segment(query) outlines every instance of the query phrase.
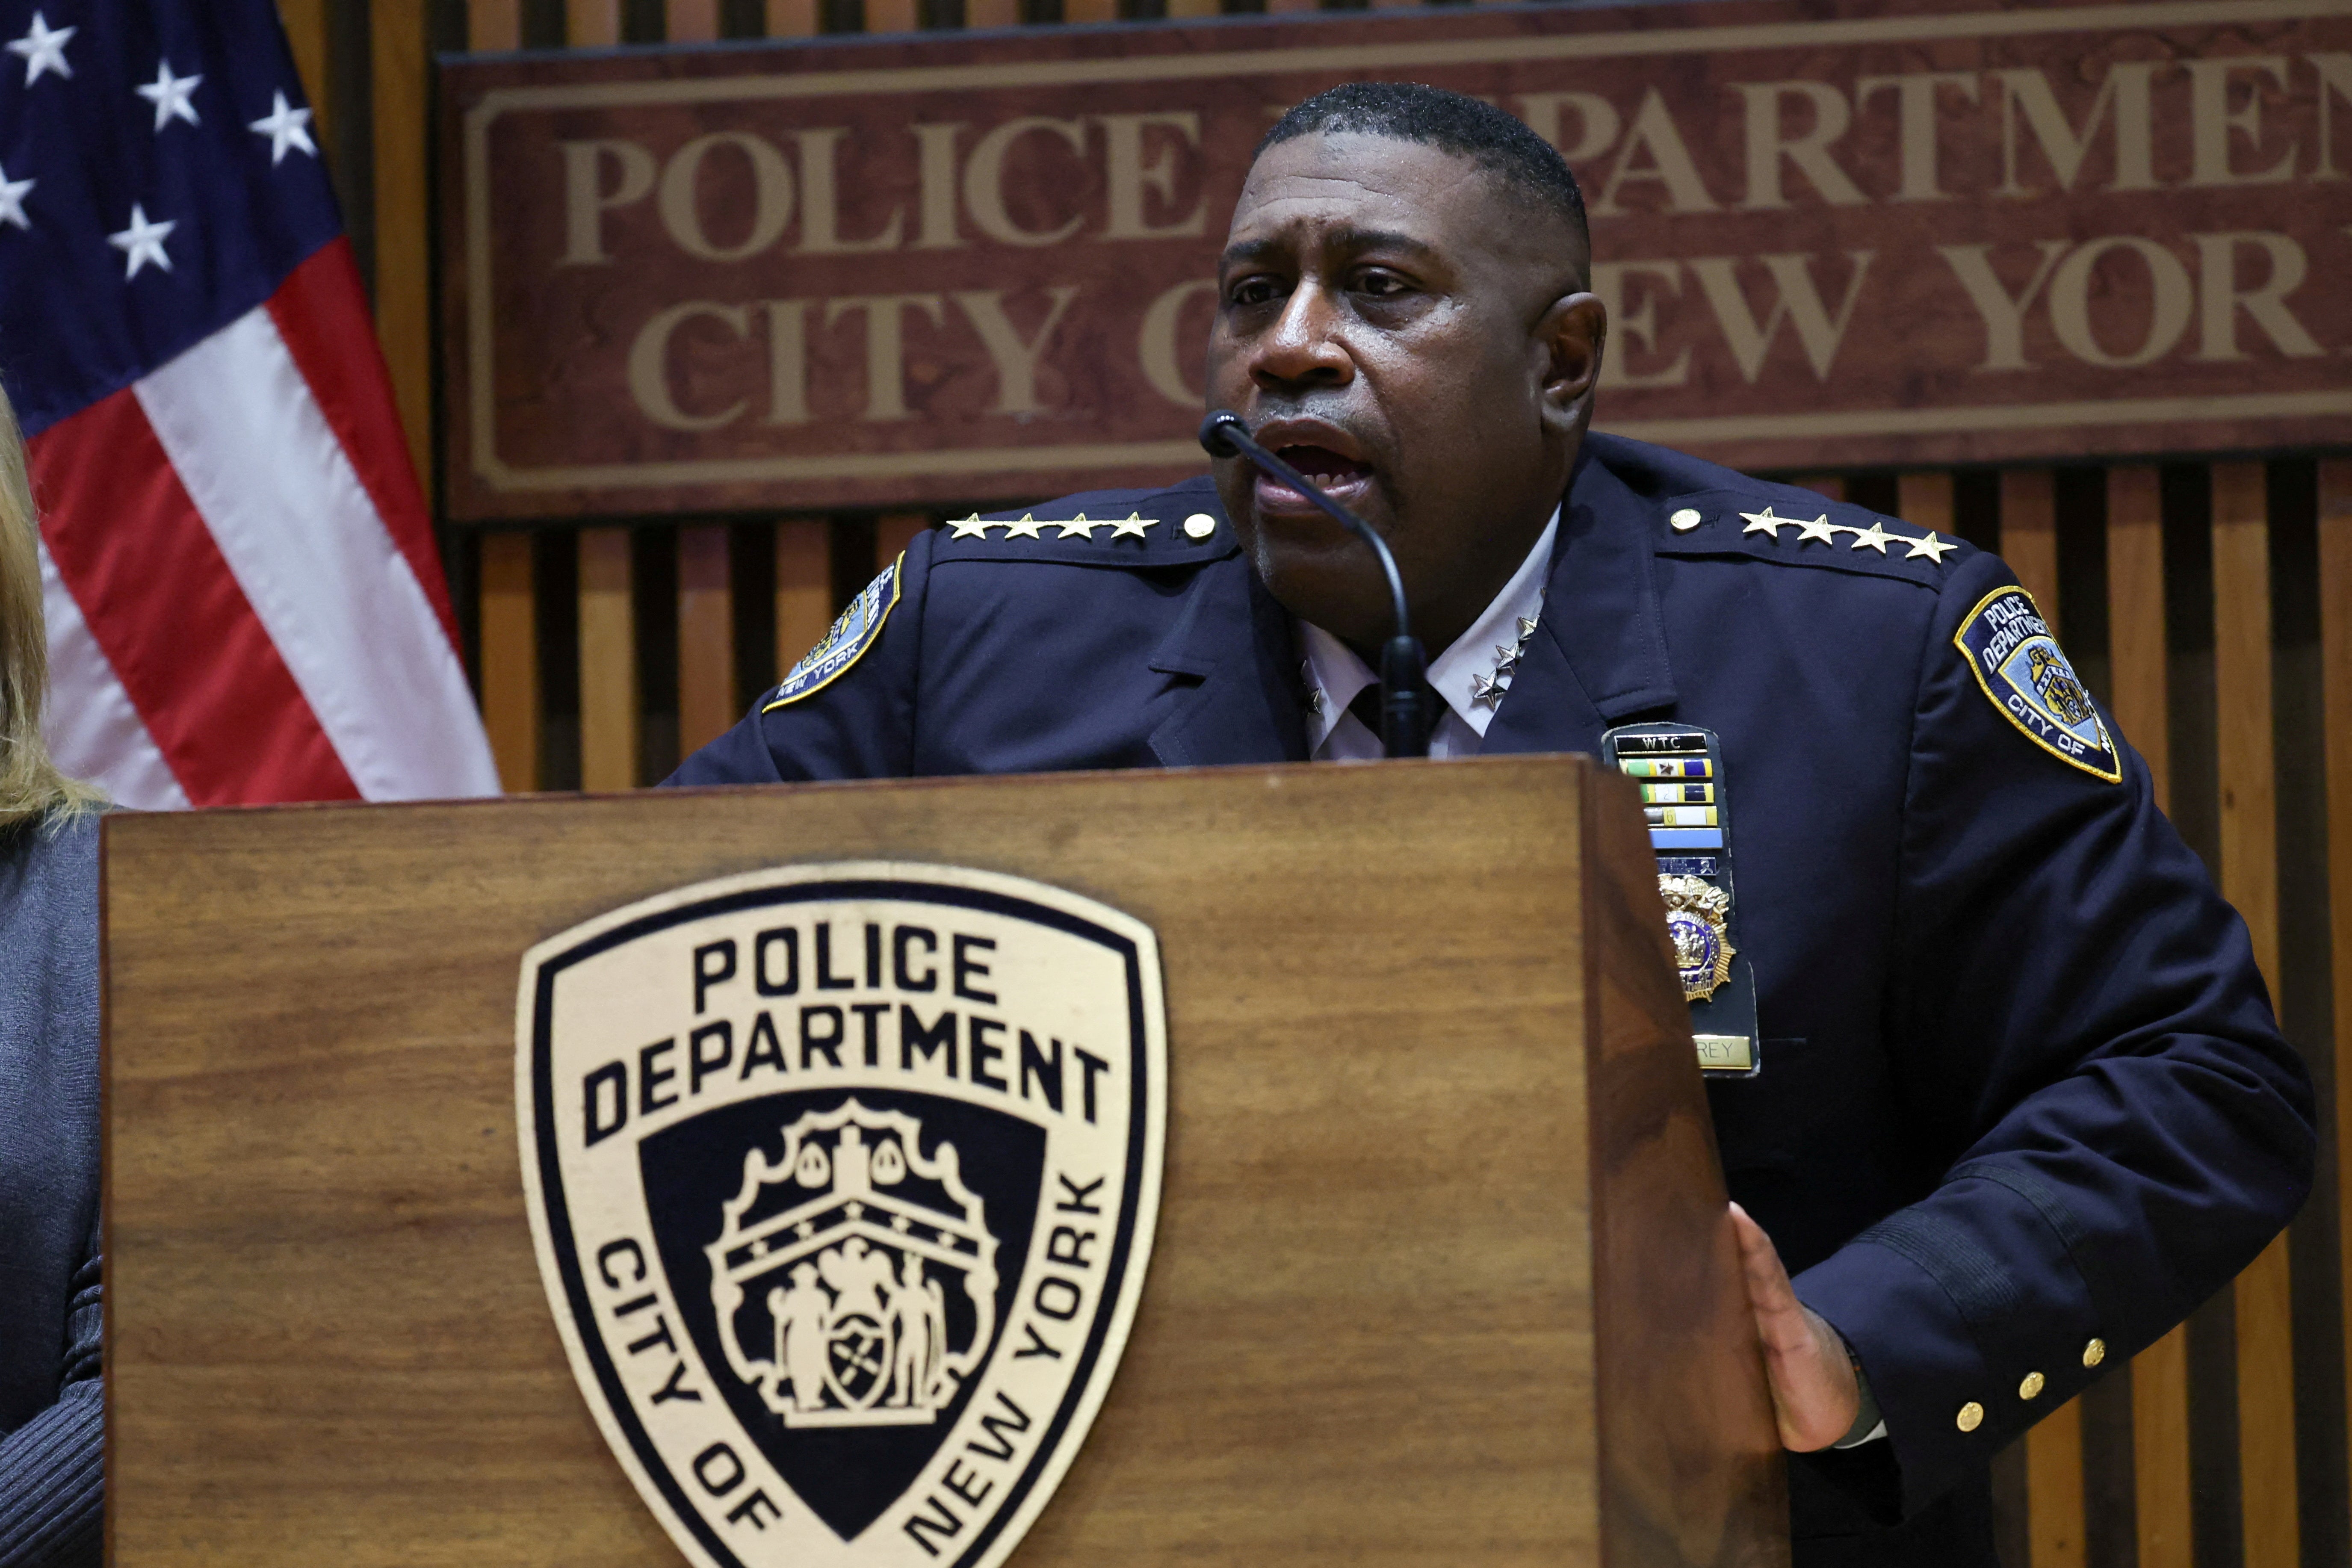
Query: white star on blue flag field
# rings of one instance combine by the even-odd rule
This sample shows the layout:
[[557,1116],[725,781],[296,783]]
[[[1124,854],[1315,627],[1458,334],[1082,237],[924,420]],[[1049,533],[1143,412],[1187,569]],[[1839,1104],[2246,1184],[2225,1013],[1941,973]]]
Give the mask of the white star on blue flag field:
[[262,303],[293,268],[341,231],[301,86],[268,0],[0,0],[0,375],[30,436],[130,384]]

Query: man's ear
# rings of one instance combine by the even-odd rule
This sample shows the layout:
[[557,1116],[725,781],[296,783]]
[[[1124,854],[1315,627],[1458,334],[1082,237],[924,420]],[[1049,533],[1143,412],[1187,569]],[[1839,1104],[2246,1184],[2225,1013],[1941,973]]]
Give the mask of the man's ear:
[[1561,297],[1549,307],[1538,325],[1536,336],[1546,354],[1541,390],[1543,416],[1547,422],[1580,426],[1590,413],[1590,405],[1601,374],[1608,326],[1605,306],[1595,294],[1580,291]]

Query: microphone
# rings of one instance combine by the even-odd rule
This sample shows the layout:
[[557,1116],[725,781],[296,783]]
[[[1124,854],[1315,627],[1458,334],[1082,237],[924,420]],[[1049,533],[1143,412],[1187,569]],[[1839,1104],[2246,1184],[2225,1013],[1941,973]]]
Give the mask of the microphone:
[[1407,601],[1400,573],[1389,545],[1379,533],[1253,437],[1242,418],[1227,409],[1209,413],[1200,428],[1199,442],[1213,458],[1242,457],[1299,494],[1370,547],[1379,561],[1387,584],[1391,607],[1392,633],[1382,647],[1380,659],[1381,740],[1390,757],[1425,757],[1434,716],[1425,681],[1425,655],[1420,641],[1411,634]]

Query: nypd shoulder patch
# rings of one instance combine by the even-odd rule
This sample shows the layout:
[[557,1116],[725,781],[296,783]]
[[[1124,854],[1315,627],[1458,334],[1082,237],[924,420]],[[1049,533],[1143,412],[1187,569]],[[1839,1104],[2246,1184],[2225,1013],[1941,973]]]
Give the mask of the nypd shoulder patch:
[[2118,749],[2090,697],[2030,595],[2021,587],[2009,586],[1987,595],[1964,618],[1953,639],[1987,697],[2021,732],[2057,758],[2107,783],[2120,783],[2123,774]]
[[890,613],[898,601],[903,552],[851,601],[821,640],[792,668],[761,710],[764,713],[810,696],[846,672],[877,641]]

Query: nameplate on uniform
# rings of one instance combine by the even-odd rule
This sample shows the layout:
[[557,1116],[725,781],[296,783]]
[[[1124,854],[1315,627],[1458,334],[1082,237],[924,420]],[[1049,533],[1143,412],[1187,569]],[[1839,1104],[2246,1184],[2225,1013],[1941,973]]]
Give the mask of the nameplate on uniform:
[[1746,1074],[1754,1071],[1759,1065],[1753,1041],[1747,1037],[1696,1034],[1694,1038],[1700,1067],[1706,1071]]
[[993,1568],[1019,1545],[1085,1439],[1126,1344],[1153,1240],[1166,1116],[1165,1013],[1156,942],[1149,927],[1092,900],[1024,879],[953,868],[861,862],[782,868],[691,886],[604,915],[541,943],[523,961],[518,1011],[517,1094],[526,1199],[544,1284],[578,1384],[617,1460],[681,1552],[706,1568],[943,1563]]

